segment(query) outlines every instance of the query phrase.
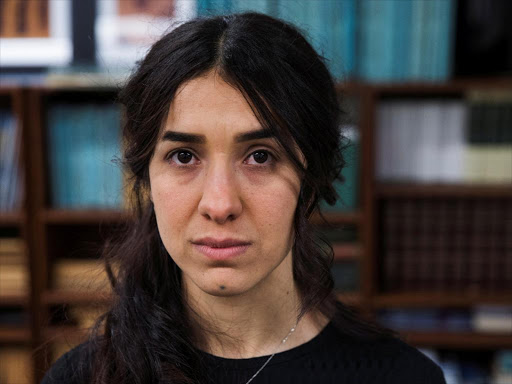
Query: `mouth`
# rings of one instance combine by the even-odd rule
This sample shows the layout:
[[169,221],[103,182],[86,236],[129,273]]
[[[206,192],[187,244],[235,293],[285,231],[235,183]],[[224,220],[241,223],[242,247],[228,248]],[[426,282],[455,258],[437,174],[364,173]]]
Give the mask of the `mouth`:
[[241,255],[247,251],[251,244],[250,242],[233,239],[224,239],[204,238],[196,241],[192,241],[193,247],[198,251],[207,257],[214,260],[225,260],[234,258]]

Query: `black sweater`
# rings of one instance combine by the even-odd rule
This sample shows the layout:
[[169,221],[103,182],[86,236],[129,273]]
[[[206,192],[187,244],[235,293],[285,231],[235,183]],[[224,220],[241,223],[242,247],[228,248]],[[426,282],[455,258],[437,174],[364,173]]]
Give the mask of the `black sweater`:
[[[377,342],[366,342],[352,340],[342,335],[331,322],[311,341],[287,351],[276,354],[270,362],[250,384],[264,384],[268,383],[289,384],[305,383],[312,384],[446,384],[441,369],[428,358],[416,349],[397,339]],[[244,384],[261,367],[268,357],[261,357],[246,359],[225,359],[201,352],[205,358],[211,383],[234,384]],[[84,359],[84,343],[60,358],[47,373],[41,384],[86,384],[89,378],[75,374],[77,364]]]

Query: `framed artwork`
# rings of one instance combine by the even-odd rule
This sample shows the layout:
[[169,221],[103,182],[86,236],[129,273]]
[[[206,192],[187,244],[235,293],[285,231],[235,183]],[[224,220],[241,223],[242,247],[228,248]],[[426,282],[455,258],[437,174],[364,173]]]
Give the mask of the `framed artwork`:
[[165,33],[171,30],[181,23],[195,16],[196,12],[195,0],[100,0],[97,4],[97,15],[95,27],[97,52],[96,57],[99,66],[121,71],[130,71],[136,61],[142,58],[152,44]]
[[0,5],[0,67],[23,67],[56,66],[68,65],[71,61],[73,53],[71,31],[71,0],[1,0]]

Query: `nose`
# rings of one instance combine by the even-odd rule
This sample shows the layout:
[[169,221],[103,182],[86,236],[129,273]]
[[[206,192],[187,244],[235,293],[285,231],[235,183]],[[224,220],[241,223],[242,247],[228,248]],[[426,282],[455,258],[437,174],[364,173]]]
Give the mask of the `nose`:
[[208,168],[206,172],[202,196],[198,206],[199,213],[204,217],[217,223],[222,224],[228,221],[233,221],[242,213],[242,202],[240,198],[235,172],[230,165],[223,161],[219,161]]

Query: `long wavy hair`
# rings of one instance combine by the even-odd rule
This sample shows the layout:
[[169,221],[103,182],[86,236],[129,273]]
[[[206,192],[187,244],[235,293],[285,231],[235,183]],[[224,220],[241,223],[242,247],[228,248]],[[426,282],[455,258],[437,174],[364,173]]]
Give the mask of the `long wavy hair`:
[[[161,127],[178,88],[186,82],[213,70],[243,94],[263,127],[271,131],[294,164],[302,179],[300,194],[294,215],[293,275],[301,295],[300,316],[315,309],[331,319],[346,336],[368,339],[389,337],[389,332],[359,318],[349,307],[337,302],[330,270],[333,258],[333,249],[316,236],[309,219],[321,199],[333,205],[338,197],[333,185],[345,163],[342,153],[345,142],[340,130],[340,122],[343,117],[333,79],[323,59],[293,25],[257,12],[195,19],[181,25],[157,41],[137,67],[119,96],[125,115],[123,126],[124,153],[123,162],[132,179],[134,219],[129,223],[123,235],[105,246],[104,258],[115,296],[111,306],[95,325],[88,346],[93,367],[91,381],[95,384],[201,383],[205,382],[204,369],[191,329],[182,292],[180,270],[164,247],[158,232],[153,205],[147,197],[149,189],[149,166]],[[306,167],[291,149],[298,145],[305,160]]]

